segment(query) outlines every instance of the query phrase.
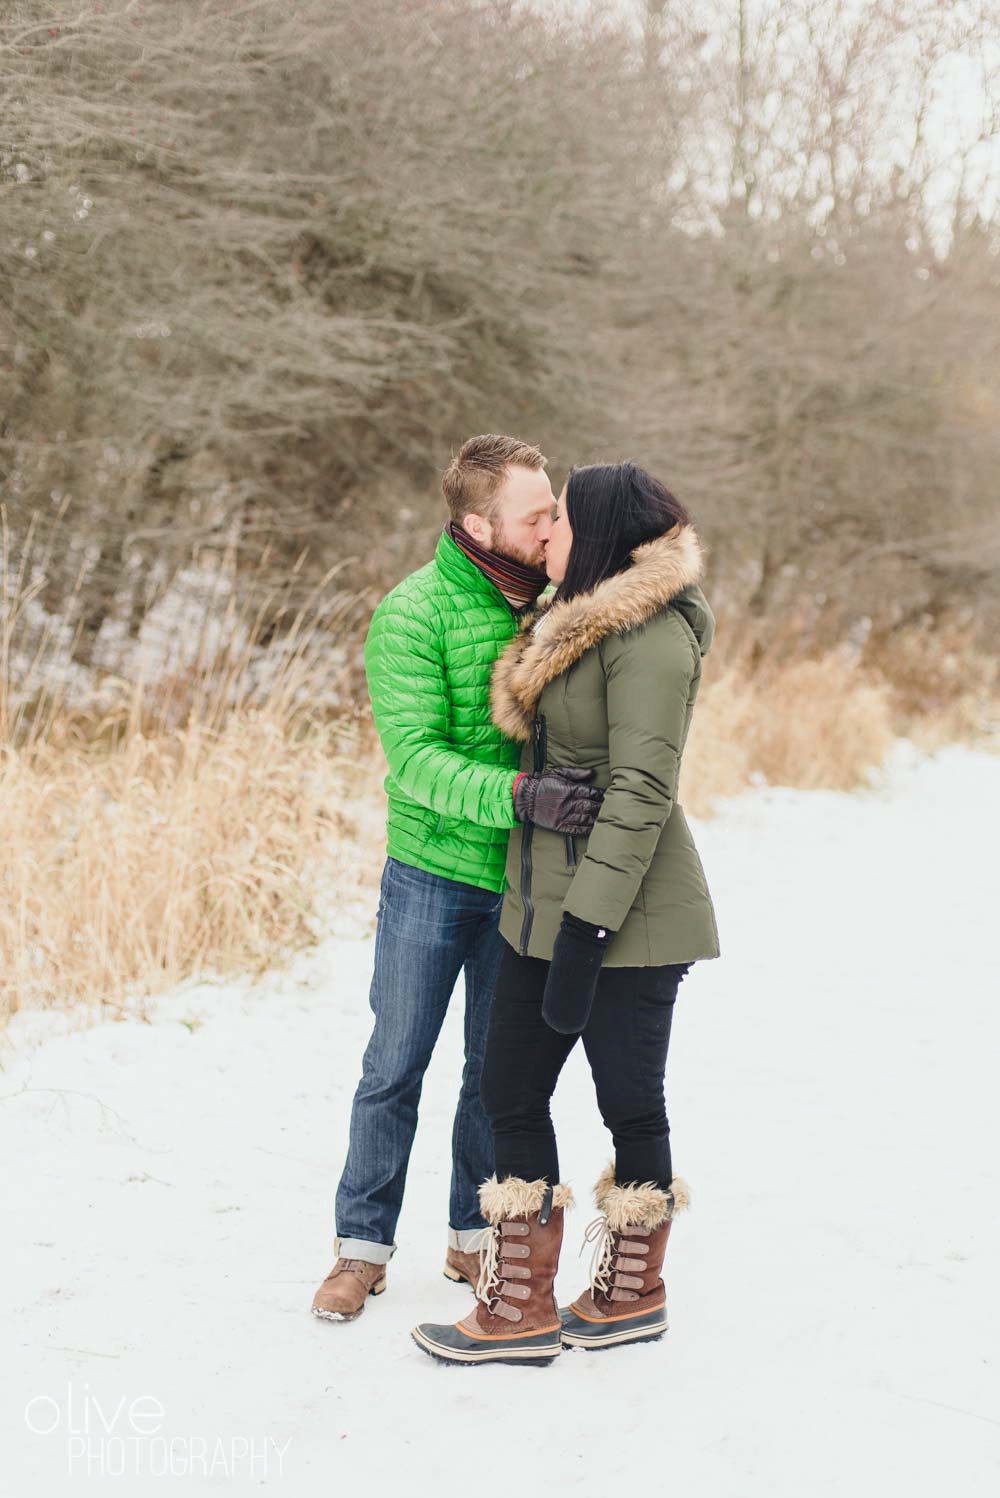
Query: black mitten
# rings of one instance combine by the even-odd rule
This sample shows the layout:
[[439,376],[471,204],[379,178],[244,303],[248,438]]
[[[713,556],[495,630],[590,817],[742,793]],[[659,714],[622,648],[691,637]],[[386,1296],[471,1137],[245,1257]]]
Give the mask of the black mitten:
[[543,1018],[550,1028],[563,1034],[579,1034],[585,1027],[589,1018],[605,953],[613,932],[564,913],[554,946],[543,996],[542,1009]]

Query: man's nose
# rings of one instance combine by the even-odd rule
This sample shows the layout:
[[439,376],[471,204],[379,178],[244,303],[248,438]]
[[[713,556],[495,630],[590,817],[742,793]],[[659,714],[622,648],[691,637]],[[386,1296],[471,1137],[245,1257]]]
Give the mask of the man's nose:
[[541,519],[536,530],[536,535],[539,542],[543,544],[548,540],[551,532],[551,520],[546,516]]

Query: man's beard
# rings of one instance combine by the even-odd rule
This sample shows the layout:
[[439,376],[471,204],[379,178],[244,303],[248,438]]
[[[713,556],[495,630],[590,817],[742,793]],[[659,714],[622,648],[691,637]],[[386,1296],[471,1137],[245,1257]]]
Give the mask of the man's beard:
[[504,560],[511,561],[539,572],[545,572],[544,552],[540,546],[534,555],[518,550],[510,543],[503,530],[497,525],[494,535],[494,542],[491,548],[493,554]]

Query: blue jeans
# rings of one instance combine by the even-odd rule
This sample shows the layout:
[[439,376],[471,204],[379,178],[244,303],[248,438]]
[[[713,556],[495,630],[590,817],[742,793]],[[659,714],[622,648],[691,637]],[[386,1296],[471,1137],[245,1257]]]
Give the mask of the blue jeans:
[[495,1170],[491,1129],[480,1100],[480,1081],[491,999],[503,947],[498,928],[502,894],[420,870],[389,857],[382,876],[370,1002],[376,1021],[363,1058],[362,1076],[353,1100],[347,1161],[336,1193],[337,1255],[386,1264],[396,1250],[395,1233],[417,1121],[422,1084],[460,969],[465,973],[465,1060],[453,1131],[448,1243],[464,1250],[485,1225],[479,1209],[478,1185]]

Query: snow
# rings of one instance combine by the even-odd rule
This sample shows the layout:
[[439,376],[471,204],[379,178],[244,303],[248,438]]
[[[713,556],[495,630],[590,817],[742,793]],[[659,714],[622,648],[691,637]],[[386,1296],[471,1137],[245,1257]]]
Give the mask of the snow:
[[[1000,1488],[996,1055],[1000,1034],[993,835],[1000,796],[1000,757],[956,748],[929,759],[903,750],[879,785],[856,795],[759,788],[733,800],[696,832],[718,907],[724,957],[695,967],[680,990],[667,1075],[675,1168],[692,1183],[692,1210],[676,1220],[665,1265],[671,1328],[663,1342],[599,1353],[567,1352],[549,1369],[440,1367],[420,1352],[407,1335],[416,1320],[458,1320],[472,1295],[443,1278],[450,1130],[462,1049],[458,992],[428,1076],[389,1288],[353,1325],[324,1324],[308,1315],[312,1292],[332,1263],[332,1207],[359,1061],[369,1030],[370,930],[338,935],[258,983],[191,984],[148,1006],[147,1016],[94,1024],[79,1014],[21,1014],[8,1031],[0,1093],[7,1184],[3,1233],[5,1493],[77,1495],[116,1476],[131,1498],[177,1484],[182,1492],[466,1493],[481,1487],[588,1494],[669,1491],[714,1498],[818,1498],[822,1495],[994,1495]],[[578,1257],[594,1179],[609,1153],[579,1046],[554,1100],[564,1174],[576,1190],[557,1288],[561,1304],[583,1289],[590,1250]],[[157,1476],[170,1438],[174,1475]]]

